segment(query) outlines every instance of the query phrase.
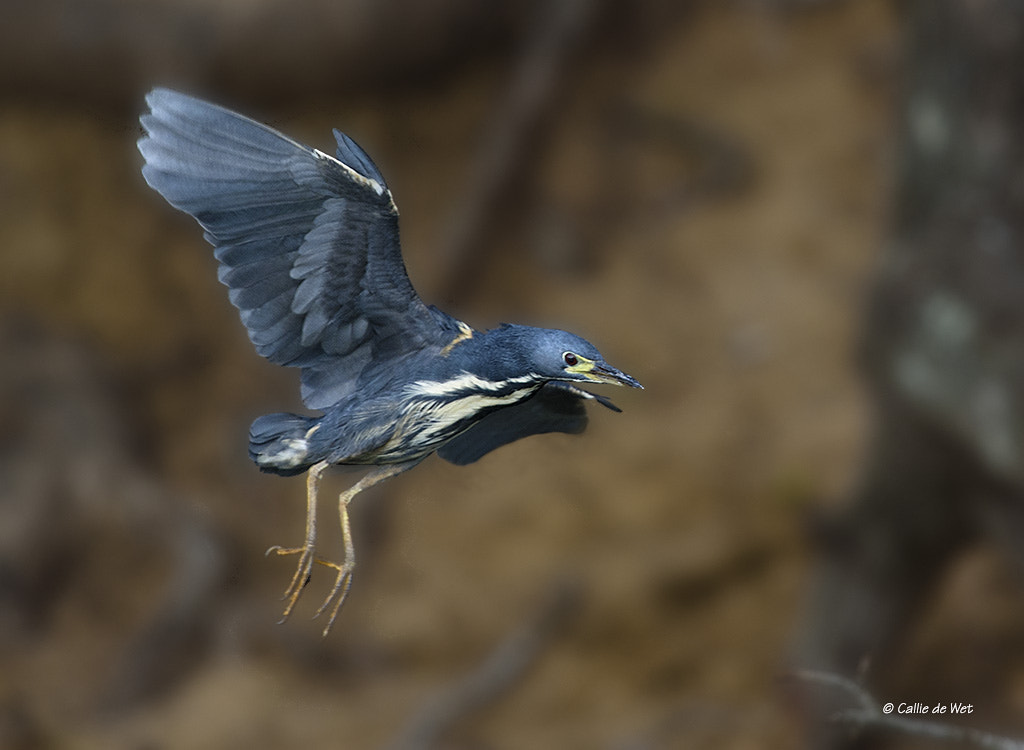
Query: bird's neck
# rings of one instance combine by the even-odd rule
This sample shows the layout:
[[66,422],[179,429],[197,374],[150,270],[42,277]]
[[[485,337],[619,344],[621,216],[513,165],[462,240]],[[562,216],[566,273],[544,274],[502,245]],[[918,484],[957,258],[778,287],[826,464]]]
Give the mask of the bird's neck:
[[544,379],[532,372],[531,357],[524,338],[517,326],[505,326],[474,335],[472,340],[465,342],[467,361],[473,361],[475,374],[493,382],[502,381],[522,383],[524,387],[533,386],[542,383]]

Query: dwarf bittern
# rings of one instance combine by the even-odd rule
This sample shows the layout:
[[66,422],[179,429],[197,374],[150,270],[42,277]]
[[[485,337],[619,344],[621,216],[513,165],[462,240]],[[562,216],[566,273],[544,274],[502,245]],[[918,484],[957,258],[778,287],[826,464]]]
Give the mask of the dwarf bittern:
[[[635,379],[606,363],[592,343],[565,331],[507,324],[482,332],[422,301],[410,284],[400,251],[397,208],[378,168],[354,141],[335,129],[336,157],[303,145],[246,117],[171,90],[156,89],[146,97],[150,110],[140,118],[146,134],[137,144],[145,160],[144,177],[170,204],[196,218],[214,248],[220,275],[257,351],[272,362],[300,369],[302,401],[320,416],[279,413],[258,417],[251,426],[249,454],[261,470],[283,475],[307,474],[306,532],[302,546],[267,550],[300,558],[285,595],[284,619],[292,612],[317,562],[337,571],[333,588],[316,614],[327,612],[326,635],[348,593],[355,563],[347,506],[359,492],[413,467],[433,452],[459,466],[473,462],[496,448],[527,436],[550,432],[578,433],[586,426],[585,400],[594,400],[617,411],[608,400],[579,388],[577,383],[641,386]],[[318,482],[327,467],[338,464],[372,466],[354,486],[340,494],[338,506],[345,551],[340,564],[315,556]]]

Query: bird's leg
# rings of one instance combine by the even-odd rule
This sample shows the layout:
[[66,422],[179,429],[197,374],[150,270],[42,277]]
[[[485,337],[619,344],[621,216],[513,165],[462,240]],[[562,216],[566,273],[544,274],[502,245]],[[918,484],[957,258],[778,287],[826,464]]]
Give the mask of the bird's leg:
[[316,514],[318,483],[324,471],[330,464],[326,461],[321,461],[310,468],[307,473],[307,511],[305,540],[302,547],[284,548],[280,546],[274,546],[268,549],[266,554],[274,553],[280,555],[300,554],[299,562],[296,571],[283,596],[288,602],[283,613],[281,623],[289,616],[311,576],[312,567],[315,560],[314,556],[316,533]]
[[331,591],[314,616],[314,618],[329,610],[329,615],[322,634],[327,636],[346,597],[350,588],[355,564],[355,552],[350,529],[348,506],[354,497],[364,490],[384,480],[403,472],[417,463],[417,462],[380,466],[375,468],[354,485],[340,494],[338,499],[339,517],[345,549],[344,563],[339,564],[316,559],[316,562],[337,570],[336,581]]

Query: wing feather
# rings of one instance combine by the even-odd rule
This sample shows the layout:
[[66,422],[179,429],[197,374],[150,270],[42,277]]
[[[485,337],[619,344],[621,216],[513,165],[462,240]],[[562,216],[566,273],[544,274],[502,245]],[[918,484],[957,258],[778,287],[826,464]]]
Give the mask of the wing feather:
[[408,279],[400,249],[395,204],[378,169],[353,140],[336,130],[337,158],[312,149],[250,119],[217,106],[165,89],[155,89],[145,98],[150,110],[140,118],[146,134],[139,142],[145,180],[176,207],[192,215],[201,224],[220,264],[219,273],[258,353],[277,364],[302,368],[303,399],[312,409],[332,406],[396,357],[429,345],[443,346],[450,337],[447,318],[424,305]]

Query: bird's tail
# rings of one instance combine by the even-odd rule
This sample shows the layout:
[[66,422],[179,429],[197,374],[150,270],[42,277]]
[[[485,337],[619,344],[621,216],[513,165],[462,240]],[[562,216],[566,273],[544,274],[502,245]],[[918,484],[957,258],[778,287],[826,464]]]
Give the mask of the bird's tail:
[[258,417],[250,427],[249,455],[262,471],[288,476],[302,473],[320,459],[310,455],[310,438],[321,420],[316,417],[309,417],[288,413],[276,413]]

